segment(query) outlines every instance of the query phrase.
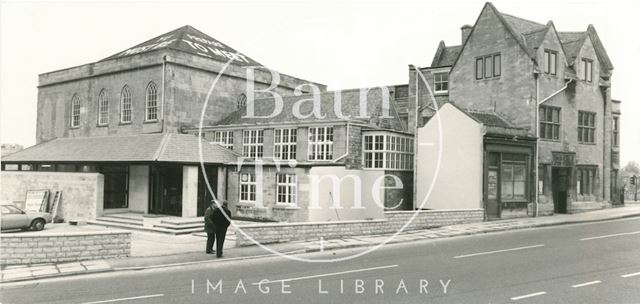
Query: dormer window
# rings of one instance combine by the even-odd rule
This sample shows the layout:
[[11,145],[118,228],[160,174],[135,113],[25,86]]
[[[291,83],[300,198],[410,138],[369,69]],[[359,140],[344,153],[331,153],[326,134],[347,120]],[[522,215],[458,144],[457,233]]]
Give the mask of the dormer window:
[[557,73],[557,52],[555,51],[549,50],[545,50],[544,53],[544,73],[554,75],[558,74]]
[[593,73],[592,68],[593,64],[593,60],[584,58],[582,60],[582,79],[587,82],[592,82]]

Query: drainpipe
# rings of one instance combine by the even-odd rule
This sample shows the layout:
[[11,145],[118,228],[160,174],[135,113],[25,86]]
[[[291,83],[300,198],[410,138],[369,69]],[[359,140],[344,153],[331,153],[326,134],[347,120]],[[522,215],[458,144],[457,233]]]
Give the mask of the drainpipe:
[[415,115],[414,135],[413,160],[413,200],[414,210],[416,210],[418,206],[417,205],[417,168],[418,170],[417,160],[418,144],[419,146],[418,140],[419,140],[417,132],[418,132],[418,114],[422,115],[418,112],[419,106],[419,90],[418,71],[419,67],[415,66],[413,67],[416,69],[415,80],[415,93],[416,97],[415,102],[415,109],[414,107]]
[[161,127],[161,132],[165,132],[165,83],[166,65],[166,61],[167,57],[168,56],[164,55],[162,61],[163,59],[162,66],[162,89],[161,87],[162,93],[162,95],[161,104],[162,102],[161,111],[162,122]]
[[349,127],[350,123],[351,122],[347,121],[346,126],[346,150],[345,154],[342,155],[332,161],[334,163],[338,162],[340,160],[345,157],[349,155],[349,147],[350,139],[349,141],[350,135],[350,131],[349,133],[350,128]]
[[574,80],[571,79],[565,83],[564,87],[548,96],[542,100],[539,100],[539,72],[534,70],[534,76],[536,80],[536,109],[535,113],[536,121],[535,129],[536,141],[535,166],[535,204],[536,208],[535,213],[535,217],[539,217],[539,191],[538,187],[539,179],[539,127],[540,122],[539,113],[539,107],[544,103],[557,95],[567,89],[568,85]]

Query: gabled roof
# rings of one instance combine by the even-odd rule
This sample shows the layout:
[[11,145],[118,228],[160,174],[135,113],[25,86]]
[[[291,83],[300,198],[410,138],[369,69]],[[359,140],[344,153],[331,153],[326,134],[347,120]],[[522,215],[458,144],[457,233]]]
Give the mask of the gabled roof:
[[[493,11],[504,26],[525,52],[532,60],[536,59],[534,48],[540,46],[549,27],[555,27],[551,21],[545,25],[534,21],[499,12],[491,2],[487,2],[482,11],[488,8]],[[599,38],[594,26],[590,24],[585,32],[556,32],[562,43],[563,48],[568,57],[575,56],[579,50],[586,37],[590,37],[599,60],[606,68],[613,69],[613,66],[602,43]],[[471,34],[472,35],[476,25],[482,14],[481,12],[473,28]],[[458,54],[451,65],[455,65],[459,57]],[[440,46],[435,57],[439,58]],[[461,47],[462,50],[469,39]],[[441,46],[445,46],[442,41]]]
[[104,61],[162,49],[170,49],[205,57],[224,62],[231,60],[234,64],[242,66],[262,66],[261,64],[223,43],[200,31],[188,25],[179,28],[144,42],[118,53],[101,60]]
[[[193,135],[169,133],[159,134],[145,134],[121,136],[79,137],[59,138],[33,146],[3,158],[3,162],[11,163],[24,162],[156,162],[171,162],[200,163],[198,137]],[[225,163],[234,162],[240,155],[217,144],[211,144],[202,140],[202,155],[204,163]]]
[[459,54],[462,49],[462,45],[452,46],[447,47],[443,41],[441,41],[438,47],[438,49],[432,60],[431,67],[439,67],[452,66]]

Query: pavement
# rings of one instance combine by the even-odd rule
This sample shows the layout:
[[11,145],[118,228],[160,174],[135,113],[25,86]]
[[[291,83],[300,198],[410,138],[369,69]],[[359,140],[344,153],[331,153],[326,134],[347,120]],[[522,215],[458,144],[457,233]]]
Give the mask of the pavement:
[[546,227],[425,240],[389,245],[356,258],[366,247],[298,254],[294,257],[317,261],[330,258],[332,262],[303,262],[281,257],[271,257],[232,262],[217,258],[207,263],[144,270],[111,272],[91,275],[4,284],[0,285],[0,301],[6,304],[33,303],[292,303],[507,303],[638,303],[640,299],[640,217],[624,219],[586,222],[572,225],[556,225]]
[[[447,226],[438,228],[403,232],[397,235],[390,234],[361,236],[317,241],[305,241],[271,244],[266,248],[258,246],[235,247],[235,238],[231,237],[229,241],[225,242],[224,257],[219,260],[213,255],[204,254],[206,237],[202,234],[176,236],[136,231],[132,232],[132,255],[127,258],[90,261],[70,263],[8,266],[1,269],[0,283],[5,283],[54,277],[103,272],[150,269],[176,266],[199,265],[210,263],[214,260],[221,262],[263,258],[276,255],[277,253],[291,255],[361,247],[371,247],[383,243],[390,244],[412,242],[423,240],[447,238],[496,232],[550,226],[603,221],[640,216],[640,203],[629,203],[624,207],[612,208],[576,214],[558,214],[533,218],[523,218]],[[86,226],[85,228],[98,230],[111,229],[105,227]],[[72,229],[67,227],[56,226],[51,229]]]

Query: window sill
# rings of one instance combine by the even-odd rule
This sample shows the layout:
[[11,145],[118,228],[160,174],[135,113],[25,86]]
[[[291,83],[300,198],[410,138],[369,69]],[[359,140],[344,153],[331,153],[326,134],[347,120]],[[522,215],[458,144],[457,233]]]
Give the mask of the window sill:
[[539,138],[541,141],[546,142],[559,143],[562,141],[558,139],[553,139]]
[[476,82],[481,82],[485,81],[498,80],[502,77],[500,76],[496,76],[494,77],[478,79],[475,79]]
[[578,144],[584,145],[595,146],[596,144],[594,141],[593,143],[587,142],[578,142]]
[[434,95],[437,96],[447,95],[449,94],[448,91],[434,91]]
[[133,123],[131,122],[121,122],[118,124],[122,126],[123,125],[130,125]]
[[157,118],[156,120],[146,120],[142,122],[145,124],[149,124],[156,123],[158,122]]
[[70,126],[72,127],[68,127],[71,129],[80,129],[80,126]]
[[108,127],[110,125],[108,124],[97,124],[96,127],[100,128],[104,127]]
[[293,210],[297,210],[302,208],[297,206],[298,205],[283,203],[277,203],[271,208],[278,209]]

